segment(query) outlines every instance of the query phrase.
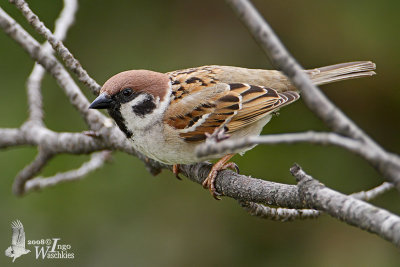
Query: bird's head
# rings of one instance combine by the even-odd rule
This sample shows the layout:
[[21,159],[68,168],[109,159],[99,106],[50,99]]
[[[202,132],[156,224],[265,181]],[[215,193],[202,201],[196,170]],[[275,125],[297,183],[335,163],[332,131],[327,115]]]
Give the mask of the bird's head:
[[167,105],[165,104],[168,100],[171,89],[170,79],[166,74],[145,70],[130,70],[115,75],[105,82],[98,97],[92,102],[89,108],[94,109],[107,109],[110,115],[116,122],[120,129],[125,133],[128,138],[132,137],[132,132],[136,129],[148,127],[149,123],[154,123],[164,111]]
[[14,252],[11,246],[7,248],[5,252],[5,255],[9,257],[13,257],[14,253]]

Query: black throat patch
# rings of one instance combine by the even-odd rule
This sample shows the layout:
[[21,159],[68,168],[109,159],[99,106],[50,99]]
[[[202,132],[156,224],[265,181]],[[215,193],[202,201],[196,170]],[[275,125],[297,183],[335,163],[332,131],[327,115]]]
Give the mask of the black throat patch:
[[120,111],[121,106],[118,102],[113,108],[109,109],[108,110],[109,115],[113,118],[120,129],[126,136],[129,140],[133,135],[133,133],[127,128],[125,120],[122,116],[121,112]]

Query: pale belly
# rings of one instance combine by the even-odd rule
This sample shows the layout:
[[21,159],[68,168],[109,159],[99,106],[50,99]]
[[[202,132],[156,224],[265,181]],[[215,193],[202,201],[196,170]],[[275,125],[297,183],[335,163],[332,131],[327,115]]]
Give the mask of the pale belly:
[[[160,162],[171,165],[174,164],[190,164],[210,159],[221,158],[226,154],[215,155],[205,158],[198,159],[195,154],[195,147],[202,143],[187,143],[182,140],[175,131],[171,131],[171,129],[166,129],[162,124],[158,124],[145,131],[135,131],[132,143],[134,148],[148,157]],[[232,140],[252,135],[259,135],[264,125],[268,123],[271,117],[272,116],[266,116],[258,121],[232,134],[230,138]],[[251,147],[246,147],[236,152],[243,153],[255,146],[249,146]]]
[[201,161],[201,160],[196,157],[194,153],[195,145],[191,145],[183,144],[180,142],[166,142],[165,140],[158,137],[159,134],[149,134],[145,136],[141,135],[136,135],[132,142],[135,149],[148,157],[160,162],[171,165],[174,164],[190,164]]
[[164,126],[160,124],[156,124],[147,130],[143,131],[139,130],[134,131],[134,134],[132,142],[133,146],[135,149],[148,157],[160,162],[171,165],[174,164],[187,164],[194,163],[199,161],[195,156],[193,152],[195,146],[189,146],[176,136],[170,138],[166,138]]

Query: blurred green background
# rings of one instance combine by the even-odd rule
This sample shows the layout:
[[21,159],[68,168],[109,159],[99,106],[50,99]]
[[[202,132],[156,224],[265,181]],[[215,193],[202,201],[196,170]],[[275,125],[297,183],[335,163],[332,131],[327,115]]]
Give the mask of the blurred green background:
[[[299,221],[282,223],[259,219],[246,214],[234,200],[225,198],[217,203],[202,187],[185,179],[179,182],[168,170],[156,177],[150,176],[139,159],[117,152],[112,162],[79,182],[64,184],[19,198],[11,193],[14,176],[35,157],[36,148],[19,147],[0,151],[0,250],[7,249],[11,240],[10,222],[19,218],[24,225],[27,239],[61,237],[61,243],[71,244],[75,260],[35,260],[33,252],[16,260],[14,266],[71,266],[142,266],[198,266],[285,265],[310,266],[400,266],[399,251],[391,244],[372,234],[347,225],[326,215],[316,220]],[[81,1],[76,21],[65,43],[91,75],[101,84],[114,73],[129,69],[150,69],[163,72],[189,67],[211,64],[230,65],[254,68],[272,68],[267,58],[224,2],[208,0],[198,1]],[[399,0],[367,1],[330,1],[308,0],[300,1],[256,0],[255,4],[278,34],[289,50],[305,68],[359,60],[372,60],[378,64],[376,77],[336,83],[322,87],[329,98],[372,137],[390,151],[400,153],[400,87],[398,82],[400,34]],[[295,183],[288,170],[296,161],[307,171],[329,187],[345,193],[369,189],[381,183],[383,178],[363,160],[339,148],[304,145],[259,146],[244,156],[235,156],[243,174],[283,183]],[[2,96],[0,100],[0,127],[19,127],[27,117],[25,82],[33,66],[32,59],[12,40],[0,31],[0,76]],[[52,78],[47,75],[44,81],[43,90],[47,127],[57,131],[82,131],[87,129],[79,115],[70,105]],[[281,110],[281,116],[272,120],[264,130],[264,134],[327,129],[306,107],[301,100]],[[51,29],[62,6],[62,1],[30,1],[30,6]],[[42,173],[47,175],[77,167],[90,157],[62,155],[52,160]],[[392,191],[372,202],[400,215],[400,199],[397,192]],[[44,41],[28,25],[14,6],[2,0],[1,6],[39,40]],[[0,256],[0,267],[11,264],[11,258]],[[94,99],[83,86],[79,84],[90,100]]]

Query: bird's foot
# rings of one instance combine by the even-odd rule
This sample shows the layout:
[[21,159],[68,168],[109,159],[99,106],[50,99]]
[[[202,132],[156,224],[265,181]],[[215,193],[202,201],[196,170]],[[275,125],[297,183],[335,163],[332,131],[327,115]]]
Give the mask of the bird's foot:
[[221,200],[220,196],[222,196],[222,194],[216,191],[215,184],[216,178],[219,171],[227,169],[231,169],[239,173],[239,169],[237,165],[233,162],[227,162],[235,155],[233,154],[229,154],[220,159],[216,164],[214,164],[208,176],[203,182],[202,184],[204,188],[208,188],[213,197],[217,200]]
[[172,170],[172,171],[177,179],[182,180],[182,179],[179,175],[180,172],[179,169],[180,164],[174,164]]

